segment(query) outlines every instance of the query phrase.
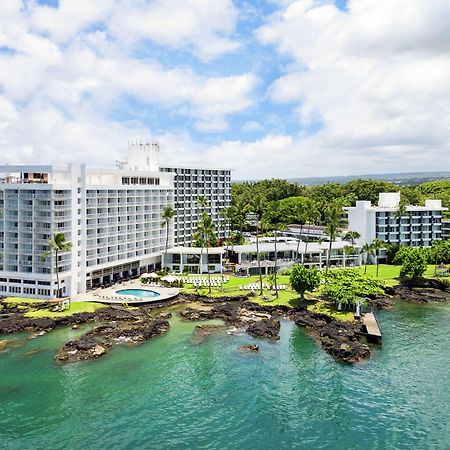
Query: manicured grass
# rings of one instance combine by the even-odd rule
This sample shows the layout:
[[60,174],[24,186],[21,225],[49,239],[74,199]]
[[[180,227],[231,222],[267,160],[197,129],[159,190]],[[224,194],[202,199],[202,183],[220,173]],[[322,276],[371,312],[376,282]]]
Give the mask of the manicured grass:
[[24,314],[26,317],[37,318],[41,318],[45,317],[49,318],[70,316],[77,313],[90,312],[94,312],[98,309],[106,307],[107,305],[91,302],[75,302],[71,304],[71,308],[64,311],[59,312],[55,312],[47,310],[39,310],[33,309]]
[[[264,295],[260,297],[259,291],[255,291],[255,295],[248,300],[258,304],[274,306],[285,305],[292,307],[298,307],[307,304],[308,310],[328,315],[342,321],[353,321],[353,313],[349,312],[342,312],[334,310],[322,301],[318,301],[316,297],[317,293],[306,293],[307,302],[301,301],[298,293],[290,288],[278,292],[278,299],[272,295],[270,291],[264,290]],[[210,296],[218,298],[225,296],[236,296],[248,294],[249,290],[240,290],[238,286],[244,286],[253,283],[259,283],[259,276],[245,277],[236,277],[230,276],[229,281],[225,286],[223,292],[221,288],[213,287]],[[202,295],[208,295],[208,288],[196,289],[189,287],[182,290],[188,293],[198,293]],[[289,276],[281,275],[278,279],[279,284],[289,285]],[[316,302],[308,305],[308,300],[313,300]],[[267,277],[263,277],[263,283],[267,283]]]
[[343,321],[354,321],[354,316],[353,312],[347,311],[338,311],[330,307],[327,303],[320,301],[314,303],[307,306],[307,309],[312,312],[324,314],[332,317],[338,320]]
[[8,297],[3,300],[6,303],[10,303],[12,304],[17,303],[21,304],[30,303],[35,303],[44,302],[47,300],[37,299],[28,298],[14,297]]
[[[379,272],[378,279],[382,280],[398,278],[400,273],[400,266],[396,266],[384,264],[379,264]],[[367,265],[366,274],[376,278],[376,265]],[[365,266],[361,266],[358,271],[362,274],[366,273],[365,272]]]
[[[387,286],[392,286],[396,285],[400,283],[399,277],[401,268],[401,266],[397,266],[384,264],[379,264],[379,272],[378,279],[384,281]],[[426,271],[424,275],[425,278],[434,278],[434,265],[428,265]],[[371,276],[376,278],[376,265],[368,265],[366,273]],[[362,266],[359,269],[360,273],[364,273],[366,267]]]

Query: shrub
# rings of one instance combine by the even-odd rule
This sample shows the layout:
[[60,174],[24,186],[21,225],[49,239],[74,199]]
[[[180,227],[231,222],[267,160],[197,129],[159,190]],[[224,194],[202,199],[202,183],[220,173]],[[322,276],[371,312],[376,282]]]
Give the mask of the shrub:
[[304,296],[305,292],[309,291],[313,291],[319,287],[321,278],[319,273],[315,267],[311,268],[307,268],[299,265],[295,265],[292,269],[290,277],[290,283],[293,289],[300,294],[302,300],[304,300]]
[[427,268],[427,255],[419,248],[412,248],[411,251],[407,252],[403,258],[402,267],[401,266],[400,277],[406,279],[414,280],[423,277],[424,274]]

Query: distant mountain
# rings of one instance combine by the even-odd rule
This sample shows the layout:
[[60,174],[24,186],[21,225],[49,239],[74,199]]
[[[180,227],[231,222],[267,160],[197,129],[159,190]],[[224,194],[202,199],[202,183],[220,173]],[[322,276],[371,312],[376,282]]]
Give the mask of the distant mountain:
[[312,177],[289,178],[287,181],[297,183],[303,185],[319,185],[330,182],[343,183],[357,179],[370,179],[381,180],[391,182],[400,186],[411,185],[417,185],[426,182],[446,179],[450,179],[450,172],[415,172],[411,173],[401,173],[379,174],[356,175],[348,176]]

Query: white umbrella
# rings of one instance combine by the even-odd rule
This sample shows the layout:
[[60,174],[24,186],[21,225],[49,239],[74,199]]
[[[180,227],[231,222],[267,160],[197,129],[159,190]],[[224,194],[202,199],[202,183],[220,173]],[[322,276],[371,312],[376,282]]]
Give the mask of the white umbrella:
[[161,278],[161,281],[166,281],[164,282],[172,283],[178,281],[178,279],[177,277],[168,275],[169,276],[165,276]]
[[148,273],[144,273],[139,276],[142,278],[150,278],[151,276],[152,275]]
[[159,278],[159,275],[155,272],[151,272],[153,273],[148,274],[149,278]]

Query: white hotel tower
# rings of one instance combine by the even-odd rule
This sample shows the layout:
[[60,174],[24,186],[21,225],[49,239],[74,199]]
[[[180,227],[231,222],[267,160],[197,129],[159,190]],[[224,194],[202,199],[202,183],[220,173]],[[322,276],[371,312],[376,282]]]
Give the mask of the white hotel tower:
[[[72,245],[72,250],[59,256],[61,295],[72,296],[105,282],[121,277],[132,276],[159,266],[165,245],[166,230],[161,227],[161,212],[167,205],[177,210],[176,226],[182,229],[184,241],[195,228],[198,217],[191,203],[200,195],[205,195],[210,202],[212,213],[217,215],[219,210],[229,205],[230,193],[230,170],[183,169],[184,177],[195,171],[195,177],[202,186],[189,183],[187,189],[180,177],[181,169],[159,168],[159,147],[157,143],[134,141],[129,143],[129,154],[126,162],[119,163],[117,168],[90,168],[83,164],[53,165],[0,166],[0,173],[7,174],[0,186],[0,209],[3,213],[0,217],[0,295],[16,295],[35,298],[51,298],[56,295],[56,277],[54,256],[42,261],[42,254],[49,249],[48,240],[55,232],[63,232]],[[174,222],[169,226],[169,247],[175,243]]]

